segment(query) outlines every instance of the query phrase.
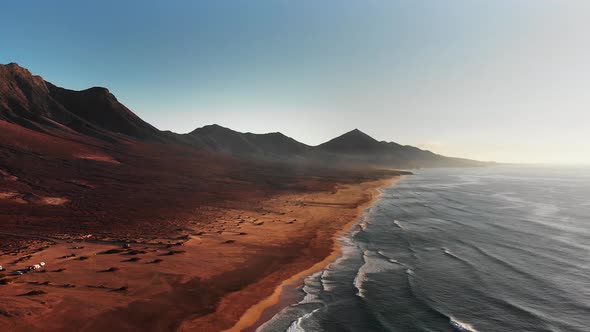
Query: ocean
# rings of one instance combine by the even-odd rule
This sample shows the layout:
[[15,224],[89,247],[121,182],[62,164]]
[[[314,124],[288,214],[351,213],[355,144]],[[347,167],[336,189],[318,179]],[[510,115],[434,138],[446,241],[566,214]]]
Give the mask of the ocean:
[[366,210],[358,224],[340,240],[344,253],[324,270],[307,277],[300,291],[300,302],[285,308],[257,331],[477,331],[481,332],[532,331],[590,331],[590,169],[569,167],[562,168],[499,166],[482,168],[417,170],[415,175],[405,177],[391,187],[382,189],[381,198]]

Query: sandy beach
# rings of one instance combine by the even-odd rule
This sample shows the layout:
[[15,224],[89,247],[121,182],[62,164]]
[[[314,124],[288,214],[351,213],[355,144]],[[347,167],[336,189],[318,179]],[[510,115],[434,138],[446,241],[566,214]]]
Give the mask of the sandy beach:
[[[297,285],[303,276],[322,268],[339,254],[335,239],[350,227],[377,196],[377,189],[390,184],[392,178],[361,183],[337,185],[334,190],[275,195],[248,208],[232,209],[211,208],[208,212],[217,222],[200,223],[196,221],[185,228],[178,237],[146,240],[124,248],[121,241],[41,238],[30,238],[25,246],[1,253],[0,263],[6,270],[1,272],[0,324],[9,330],[28,329],[50,331],[173,331],[231,331],[252,330],[259,322],[261,315],[280,309],[279,300],[283,287]],[[47,263],[42,269],[18,275],[13,272],[41,262]],[[7,241],[19,236],[13,234],[3,234]]]
[[290,297],[285,295],[284,292],[287,288],[296,288],[301,285],[305,277],[324,268],[341,254],[341,251],[337,239],[347,232],[357,223],[358,219],[365,209],[378,199],[378,189],[390,185],[399,178],[375,182],[379,186],[369,189],[369,199],[357,205],[355,218],[349,220],[343,219],[344,224],[340,230],[335,231],[330,239],[332,244],[332,250],[328,256],[308,268],[293,275],[279,284],[270,296],[252,306],[243,314],[235,325],[225,331],[229,332],[246,331],[254,331],[269,318],[286,306],[292,303]]

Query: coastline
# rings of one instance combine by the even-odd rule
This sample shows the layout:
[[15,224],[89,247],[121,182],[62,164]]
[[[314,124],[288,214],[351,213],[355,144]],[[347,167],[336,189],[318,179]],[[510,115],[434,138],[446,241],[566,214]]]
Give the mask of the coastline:
[[348,232],[358,223],[359,219],[367,208],[372,205],[380,198],[381,194],[380,190],[393,185],[402,177],[396,175],[395,177],[378,181],[379,185],[373,188],[370,192],[370,199],[363,203],[357,206],[357,210],[356,217],[343,225],[337,232],[333,233],[330,239],[332,242],[332,249],[329,255],[312,266],[291,276],[283,281],[276,287],[271,295],[263,299],[246,310],[235,324],[230,328],[223,331],[226,332],[252,332],[266,322],[265,317],[271,317],[278,313],[286,306],[292,304],[289,298],[281,302],[281,298],[284,294],[287,288],[295,289],[299,287],[305,277],[322,270],[341,255],[341,246],[338,240]]
[[[369,178],[340,182],[334,186],[268,197],[255,205],[207,210],[213,223],[208,222],[191,224],[186,236],[133,243],[131,248],[121,248],[119,240],[72,240],[68,239],[32,240],[35,245],[17,253],[6,252],[0,255],[2,265],[21,256],[21,261],[10,262],[11,269],[28,266],[28,260],[47,262],[48,270],[19,276],[0,275],[9,283],[3,286],[0,302],[12,305],[1,307],[8,315],[0,315],[0,324],[11,331],[27,329],[53,331],[71,330],[102,331],[126,326],[130,331],[154,331],[169,330],[192,331],[251,331],[264,322],[262,318],[275,313],[293,301],[284,290],[298,285],[306,275],[322,269],[341,253],[337,239],[354,225],[367,207],[379,198],[379,189],[390,185],[400,177],[392,175],[378,179]],[[39,292],[34,299],[22,295],[31,291]]]

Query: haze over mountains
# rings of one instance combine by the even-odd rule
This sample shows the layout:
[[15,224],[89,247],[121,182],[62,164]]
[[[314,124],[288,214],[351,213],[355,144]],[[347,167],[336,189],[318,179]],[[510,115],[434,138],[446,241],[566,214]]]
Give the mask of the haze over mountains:
[[410,146],[406,146],[391,142],[380,142],[357,129],[351,131],[318,146],[308,146],[280,133],[257,134],[237,132],[217,125],[210,125],[199,128],[187,134],[178,134],[167,131],[161,131],[144,121],[122,104],[105,88],[95,87],[80,91],[74,91],[55,86],[16,64],[12,63],[7,65],[0,65],[0,120],[30,129],[37,132],[54,135],[66,135],[71,139],[79,135],[105,142],[114,143],[130,140],[157,143],[186,145],[196,149],[222,153],[241,158],[270,161],[306,163],[329,166],[335,164],[351,166],[364,166],[394,168],[482,166],[486,163],[465,159],[446,157]]

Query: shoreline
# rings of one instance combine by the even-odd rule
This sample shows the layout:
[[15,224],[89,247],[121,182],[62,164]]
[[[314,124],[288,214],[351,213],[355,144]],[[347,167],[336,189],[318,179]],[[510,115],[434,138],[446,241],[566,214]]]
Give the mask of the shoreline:
[[382,180],[379,185],[371,190],[371,198],[363,204],[357,206],[357,213],[356,217],[342,226],[337,232],[332,235],[330,239],[333,243],[331,253],[323,259],[312,266],[304,270],[299,272],[284,280],[276,287],[271,295],[263,299],[247,309],[240,317],[240,318],[231,328],[223,330],[223,332],[253,332],[268,320],[262,317],[267,317],[271,318],[278,313],[287,305],[292,304],[291,301],[287,301],[281,302],[281,297],[285,295],[286,288],[297,289],[306,277],[314,273],[322,270],[342,254],[341,246],[338,240],[352,229],[358,222],[361,217],[368,207],[374,204],[381,196],[381,189],[389,187],[395,184],[403,176],[394,176],[394,177]]
[[[156,331],[167,330],[190,331],[253,331],[286,305],[298,301],[290,290],[296,290],[306,275],[322,269],[340,254],[339,238],[351,229],[368,206],[379,198],[379,190],[392,184],[400,176],[388,176],[377,179],[371,178],[355,182],[340,182],[328,189],[273,196],[252,206],[206,210],[209,222],[187,224],[183,236],[153,239],[149,241],[132,243],[130,248],[122,248],[119,240],[106,241],[82,239],[55,239],[50,242],[31,240],[36,245],[12,252],[0,252],[0,265],[9,266],[9,270],[0,274],[6,285],[2,285],[1,306],[0,324],[11,331],[27,329],[53,331],[70,330],[103,331],[124,326],[133,331]],[[21,275],[10,275],[12,270],[26,267],[34,262],[47,262],[47,271],[32,272]]]

